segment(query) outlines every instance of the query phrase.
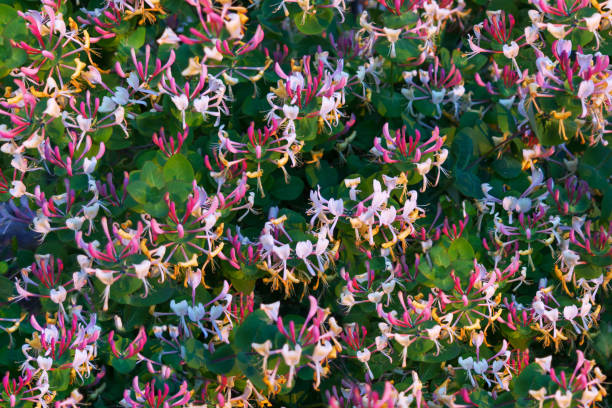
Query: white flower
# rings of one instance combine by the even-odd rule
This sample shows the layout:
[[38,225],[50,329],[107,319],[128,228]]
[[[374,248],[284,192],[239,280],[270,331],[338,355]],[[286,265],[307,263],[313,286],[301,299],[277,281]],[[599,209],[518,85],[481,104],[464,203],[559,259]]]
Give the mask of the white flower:
[[187,314],[190,320],[194,322],[198,322],[205,317],[206,313],[206,311],[204,305],[200,303],[199,302],[196,306],[192,307],[188,307],[188,309]]
[[[89,367],[88,363],[89,361],[89,354],[87,350],[88,349],[77,349],[79,348],[75,349],[75,353],[73,363],[72,365],[75,371],[80,374],[80,369],[84,364],[88,369]],[[89,368],[87,371],[89,372]]]
[[402,29],[392,29],[385,27],[384,26],[383,31],[383,32],[387,40],[391,43],[390,55],[391,59],[396,57],[395,47],[395,43],[399,40],[399,37],[402,31]]
[[539,30],[534,26],[529,26],[524,29],[525,40],[527,44],[532,44],[539,39]]
[[427,160],[421,163],[416,163],[417,171],[421,176],[426,176],[424,175],[428,174],[432,167],[432,162],[431,158],[428,158]]
[[299,107],[297,106],[290,106],[285,104],[282,109],[284,114],[287,119],[292,120],[296,120],[299,114]]
[[9,189],[9,193],[14,197],[17,198],[22,197],[25,193],[26,195],[26,187],[24,183],[19,180],[15,180],[11,182],[12,187],[13,188]]
[[380,303],[384,294],[384,292],[380,291],[375,291],[377,292],[373,292],[369,293],[367,297],[369,301],[376,304]]
[[151,265],[151,262],[147,259],[139,263],[133,265],[137,278],[142,279],[146,278],[149,273]]
[[78,231],[80,230],[85,219],[82,217],[76,216],[78,217],[73,217],[66,219],[65,223],[69,230]]
[[91,128],[92,124],[92,119],[90,118],[86,118],[79,114],[76,119],[79,127],[82,132],[84,133],[88,132]]
[[230,13],[226,16],[229,18],[229,21],[225,21],[225,26],[226,30],[230,33],[230,39],[240,39],[243,37],[242,28],[242,24],[240,15],[236,13]]
[[273,249],[274,254],[283,261],[286,261],[289,257],[291,249],[290,248],[289,244],[285,244],[281,246],[275,246]]
[[291,386],[293,377],[295,373],[295,368],[299,362],[301,357],[302,349],[299,344],[296,345],[294,350],[290,350],[288,344],[285,344],[281,350],[281,354],[286,364],[290,367],[289,376],[287,381],[287,385]]
[[578,317],[579,310],[578,312],[578,307],[574,305],[570,305],[572,306],[567,306],[564,308],[563,315],[566,320],[573,320],[577,315]]
[[599,390],[595,387],[587,387],[584,391],[580,399],[581,404],[586,407],[587,406],[592,406],[592,402],[597,398],[599,394]]
[[347,290],[346,289],[341,293],[340,298],[340,302],[341,304],[350,308],[356,303],[355,299],[352,293]]
[[189,104],[189,101],[186,95],[182,94],[178,95],[176,95],[171,97],[172,102],[174,103],[176,107],[179,111],[184,112],[187,108]]
[[586,81],[582,81],[580,84],[577,95],[581,100],[583,110],[580,117],[582,118],[587,115],[587,104],[586,100],[594,93],[595,89],[595,83],[591,80]]
[[319,343],[316,344],[312,355],[312,359],[315,363],[319,363],[325,359],[331,352],[333,348],[330,342],[326,340],[323,344]]
[[38,365],[41,370],[47,371],[51,369],[52,368],[53,360],[51,357],[48,357],[38,356],[36,360]]
[[474,362],[472,357],[467,357],[469,358],[464,359],[461,357],[459,357],[458,360],[459,365],[464,369],[469,370],[473,369],[474,365]]
[[111,98],[107,96],[103,96],[102,102],[98,110],[101,112],[105,113],[110,112],[114,110],[116,106],[116,103]]
[[91,220],[95,219],[98,213],[100,206],[97,202],[89,206],[84,206],[83,208],[83,212],[86,219]]
[[47,234],[51,231],[51,227],[49,221],[49,220],[46,216],[42,215],[38,216],[33,219],[33,230],[41,234]]
[[371,356],[371,351],[370,353],[369,349],[365,348],[364,350],[357,351],[356,356],[358,360],[364,363],[368,362]]
[[311,241],[301,241],[296,244],[296,248],[295,250],[296,254],[300,259],[304,259],[310,255],[311,255],[313,250],[313,246]]
[[166,27],[159,39],[157,39],[157,43],[160,45],[168,44],[171,45],[176,45],[180,43],[180,39],[177,35],[170,27]]
[[186,300],[184,300],[178,303],[177,304],[173,298],[170,303],[170,307],[173,312],[178,316],[186,316],[188,312],[188,304]]
[[84,287],[87,282],[87,274],[80,271],[78,271],[73,273],[73,281],[74,289],[78,291]]
[[60,286],[56,289],[51,289],[50,292],[50,298],[54,303],[59,304],[64,302],[66,298],[67,294],[67,293],[66,289],[62,286]]
[[302,349],[300,345],[296,345],[294,350],[290,350],[288,344],[285,344],[281,350],[281,354],[285,362],[288,366],[293,367],[299,363],[301,356]]
[[394,222],[397,215],[397,211],[396,211],[395,207],[392,206],[382,211],[381,212],[379,217],[380,221],[380,224],[384,226],[388,226],[392,224]]
[[561,392],[561,390],[557,390],[554,395],[555,402],[556,402],[558,407],[561,408],[568,408],[571,406],[572,396],[573,394],[571,390],[567,390],[563,395]]
[[43,113],[52,117],[55,118],[59,117],[61,114],[61,109],[54,98],[51,98],[47,99],[47,104],[46,108],[43,112]]
[[518,45],[515,41],[511,41],[510,45],[504,44],[502,48],[503,49],[503,53],[508,59],[512,59],[516,58],[518,54],[520,49]]
[[215,45],[214,47],[204,47],[205,56],[204,59],[205,62],[208,59],[212,59],[214,60],[221,61],[223,60],[223,56],[218,50]]
[[342,215],[344,211],[343,200],[341,199],[337,199],[330,198],[328,202],[328,206],[330,213],[337,217],[341,216]]
[[37,132],[39,131],[34,131],[34,132],[26,141],[22,143],[22,146],[28,148],[36,148],[42,143],[44,139],[42,133]]
[[261,304],[260,307],[273,322],[276,322],[278,318],[280,305],[280,301],[279,301],[269,304]]
[[509,110],[511,109],[513,104],[514,104],[515,98],[516,97],[515,95],[509,98],[499,100],[500,105],[501,105],[507,109]]
[[543,358],[537,358],[535,359],[535,363],[539,365],[544,371],[548,373],[550,371],[552,359],[552,356],[548,356]]
[[473,366],[474,372],[480,375],[481,375],[486,372],[487,368],[488,370],[488,365],[487,360],[484,358],[477,362],[474,362]]
[[442,103],[446,94],[446,89],[442,89],[439,91],[432,90],[432,103],[437,104],[435,105]]
[[550,34],[557,39],[562,39],[566,36],[565,27],[564,25],[560,24],[555,24],[549,23],[545,26]]
[[592,16],[584,18],[586,24],[587,30],[593,33],[597,31],[599,28],[602,16],[598,13],[594,13]]

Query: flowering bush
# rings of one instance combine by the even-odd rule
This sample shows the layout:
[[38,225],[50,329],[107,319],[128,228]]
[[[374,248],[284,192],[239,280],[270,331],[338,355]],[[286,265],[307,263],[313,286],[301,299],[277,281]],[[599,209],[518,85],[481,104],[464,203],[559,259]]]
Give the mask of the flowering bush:
[[612,130],[608,120],[612,106],[611,46],[612,0],[387,0],[346,2],[342,0],[79,0],[0,1],[0,82],[0,306],[0,407],[334,407],[608,407],[605,373],[612,370],[612,319],[609,290],[612,277]]

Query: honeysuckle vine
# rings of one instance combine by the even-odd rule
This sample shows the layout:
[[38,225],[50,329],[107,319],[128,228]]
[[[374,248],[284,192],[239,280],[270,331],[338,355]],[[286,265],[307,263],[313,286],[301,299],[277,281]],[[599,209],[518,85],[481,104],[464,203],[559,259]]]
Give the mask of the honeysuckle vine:
[[84,2],[22,0],[0,4],[0,351],[0,405],[8,407],[332,407],[607,407],[607,374],[612,369],[610,289],[612,278],[612,134],[611,1],[589,0],[401,0],[391,1],[285,0],[104,0]]

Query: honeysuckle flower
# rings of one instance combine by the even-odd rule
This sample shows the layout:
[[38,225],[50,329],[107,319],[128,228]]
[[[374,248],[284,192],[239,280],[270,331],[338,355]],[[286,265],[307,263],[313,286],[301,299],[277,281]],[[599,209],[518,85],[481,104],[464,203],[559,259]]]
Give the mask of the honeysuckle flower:
[[422,188],[420,189],[421,193],[425,191],[428,184],[427,174],[428,174],[432,167],[433,162],[432,162],[431,158],[427,158],[424,162],[418,163],[417,162],[416,167],[418,174],[422,176],[423,182]]
[[147,297],[150,286],[150,284],[147,279],[150,271],[151,265],[151,260],[146,259],[138,263],[131,266],[133,266],[136,277],[142,281],[144,286],[145,290],[143,297]]
[[595,90],[595,86],[592,80],[584,81],[581,82],[578,90],[577,97],[580,98],[582,106],[582,114],[579,116],[582,118],[586,117],[588,110],[587,112],[588,103],[587,99],[594,94]]
[[545,372],[549,372],[551,367],[552,357],[553,356],[546,356],[548,357],[541,358],[537,358],[535,359],[535,363],[539,365]]
[[400,34],[402,33],[402,29],[393,29],[385,27],[382,30],[383,34],[389,42],[391,44],[390,51],[390,55],[391,59],[396,57],[395,45],[396,43],[399,39]]
[[176,314],[179,318],[181,323],[181,327],[185,333],[189,336],[191,335],[191,331],[189,329],[186,322],[185,317],[188,313],[189,306],[186,300],[177,303],[175,300],[171,300],[170,304],[170,308],[174,314]]
[[557,24],[547,23],[546,26],[547,31],[554,37],[560,40],[564,39],[566,37],[567,33],[565,30],[565,25],[561,24]]
[[356,355],[357,359],[365,365],[367,369],[369,375],[373,380],[374,376],[372,372],[368,363],[370,359],[371,355],[371,352],[366,348],[362,350],[357,351]]
[[291,385],[295,374],[295,369],[299,362],[301,358],[302,348],[298,343],[292,351],[287,343],[281,348],[281,354],[286,365],[289,366],[289,373],[287,381],[287,385]]
[[554,395],[554,399],[558,407],[563,408],[569,408],[572,404],[571,405],[573,394],[573,393],[569,390],[564,393],[561,392],[561,390],[557,390]]
[[97,268],[93,270],[88,269],[88,274],[90,271],[105,285],[105,289],[103,293],[103,310],[106,311],[108,310],[108,304],[110,293],[110,286],[119,278],[115,278],[113,275],[115,271],[111,270],[104,270]]
[[176,107],[180,112],[182,117],[182,121],[183,127],[184,129],[186,127],[185,120],[185,112],[189,104],[189,100],[187,96],[184,94],[179,94],[181,95],[176,95],[171,97],[172,102],[173,102]]
[[332,352],[333,348],[332,344],[328,341],[324,341],[326,342],[316,344],[312,355],[310,359],[314,362],[315,368],[315,379],[314,388],[318,390],[321,380],[321,376],[324,372],[322,362],[327,359],[329,354]]
[[344,115],[338,109],[341,105],[341,97],[339,93],[334,93],[331,97],[323,96],[322,98],[321,107],[319,111],[320,116],[324,122],[330,129],[338,124],[340,117]]
[[506,58],[511,59],[520,77],[521,73],[521,72],[516,61],[516,57],[518,56],[520,48],[516,42],[512,41],[509,45],[505,44],[503,45],[502,49],[503,53]]
[[49,117],[56,118],[60,116],[61,116],[61,111],[62,111],[60,107],[54,98],[48,98],[46,108],[42,113],[51,116]]
[[596,50],[599,48],[601,37],[598,31],[602,19],[602,15],[599,13],[595,13],[589,17],[584,17],[585,24],[588,31],[594,34],[596,41]]
[[156,42],[160,45],[177,45],[180,43],[180,39],[176,33],[170,27],[166,27],[164,31],[160,37]]

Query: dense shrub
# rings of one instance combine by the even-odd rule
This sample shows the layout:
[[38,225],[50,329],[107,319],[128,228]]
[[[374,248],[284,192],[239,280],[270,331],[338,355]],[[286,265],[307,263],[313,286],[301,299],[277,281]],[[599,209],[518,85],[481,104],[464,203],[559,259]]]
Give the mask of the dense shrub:
[[0,148],[0,371],[5,372],[0,393],[1,407],[369,407],[606,407],[606,373],[611,370],[612,328],[609,290],[612,277],[612,157],[609,115],[612,108],[611,42],[612,0],[394,0],[346,2],[342,0],[42,0],[0,0]]

